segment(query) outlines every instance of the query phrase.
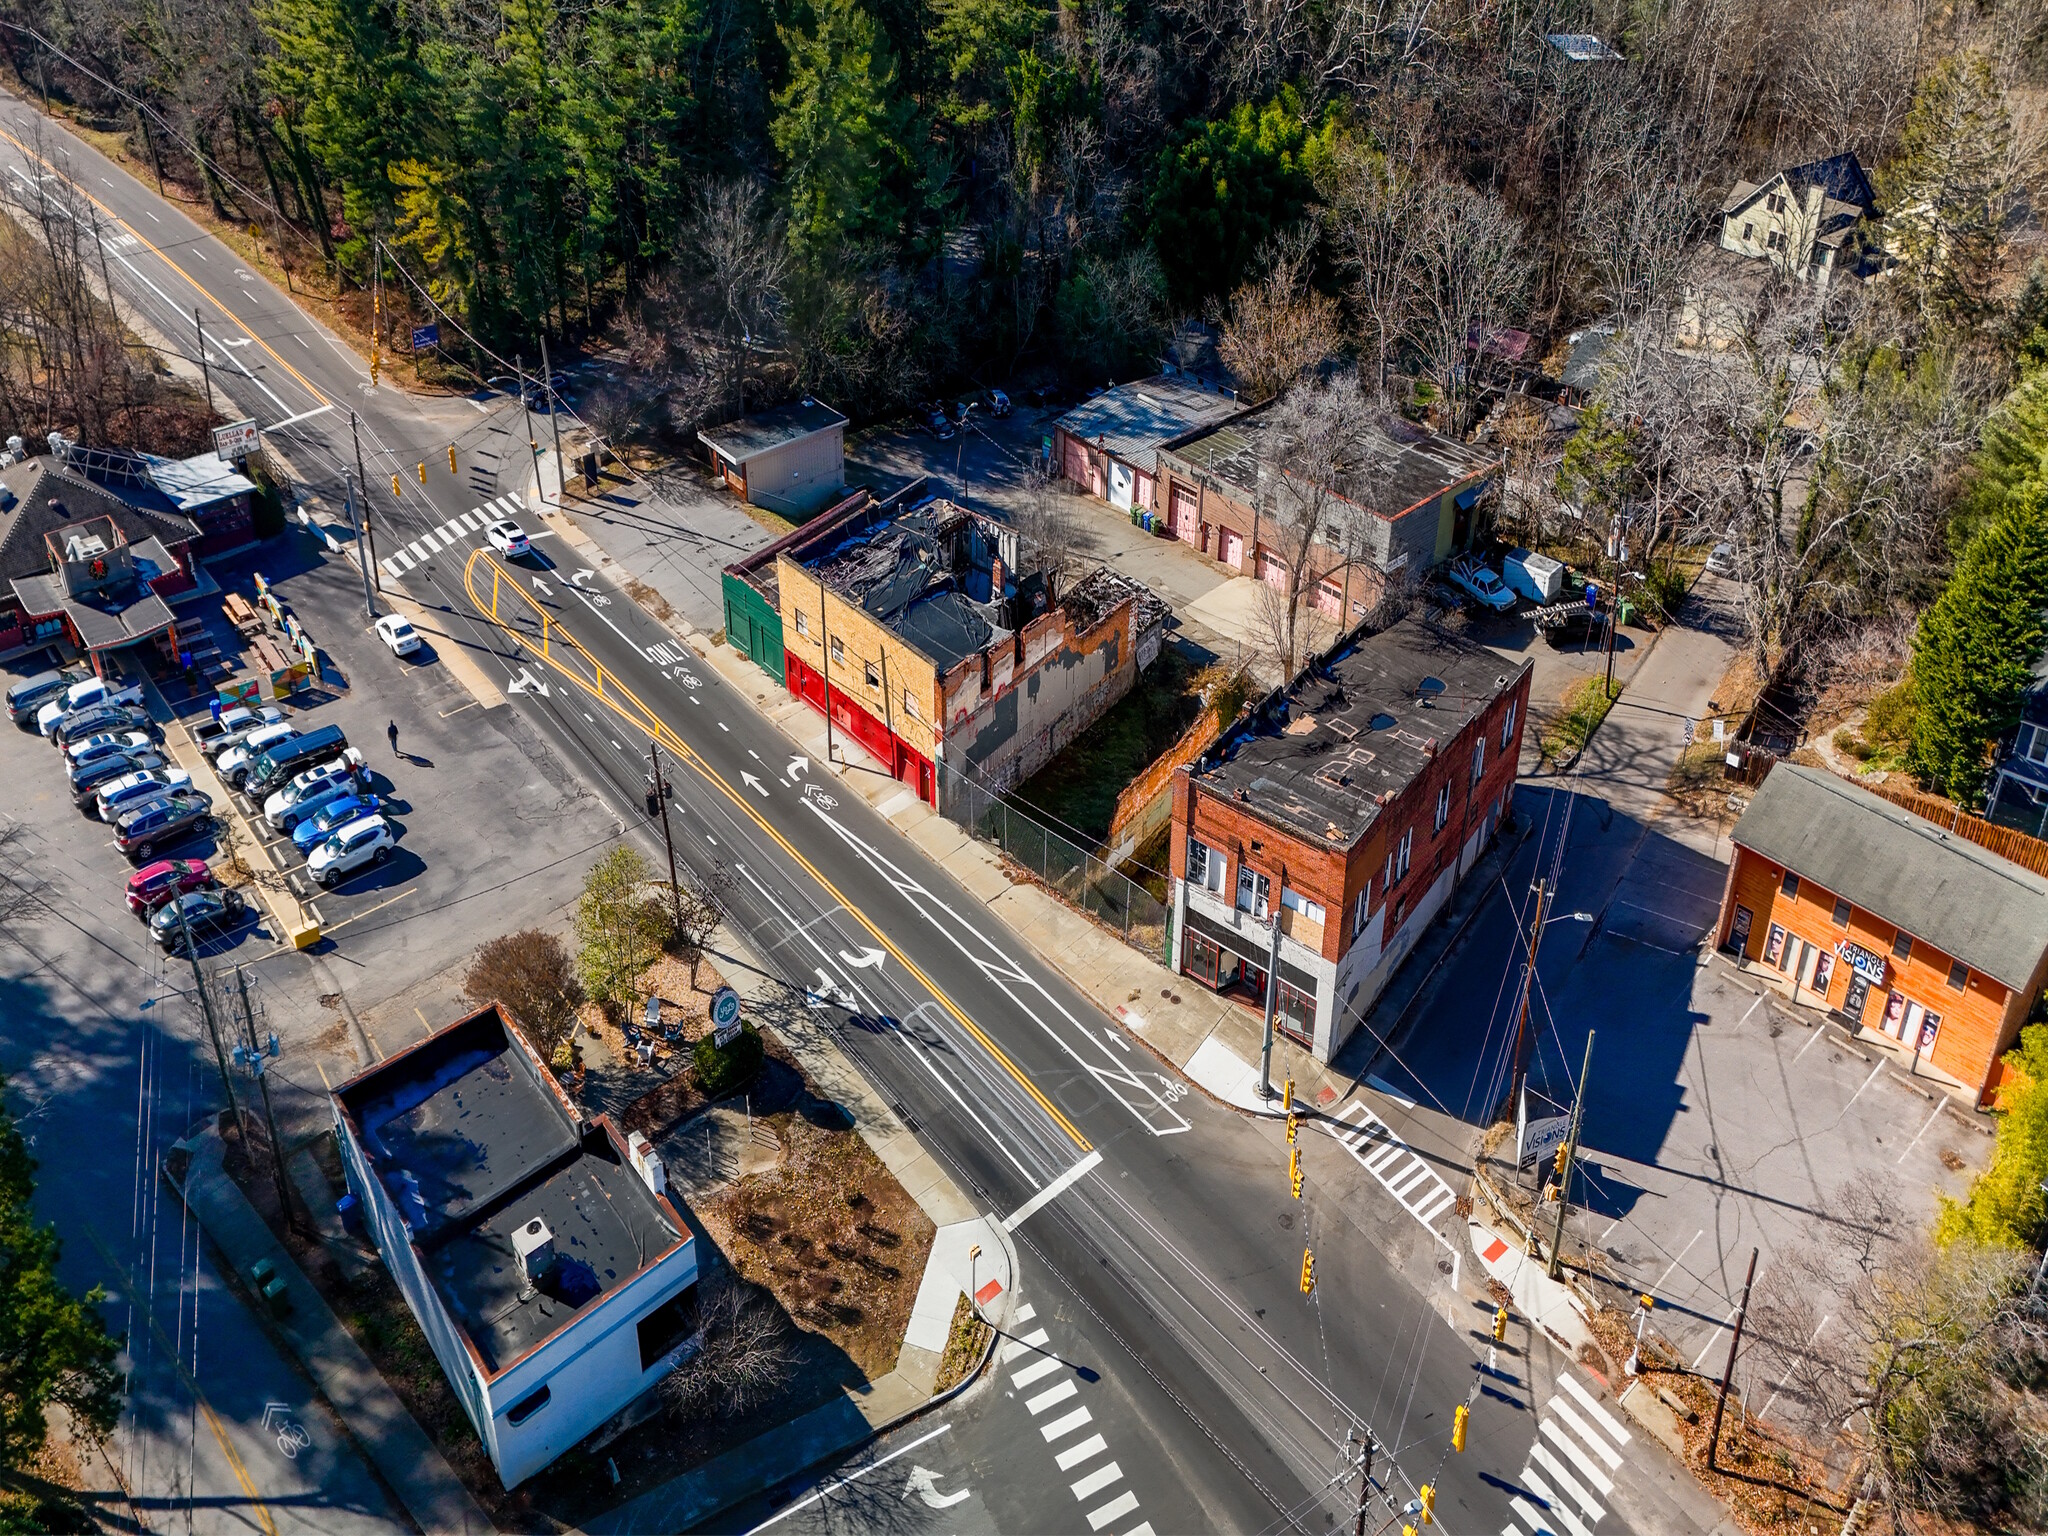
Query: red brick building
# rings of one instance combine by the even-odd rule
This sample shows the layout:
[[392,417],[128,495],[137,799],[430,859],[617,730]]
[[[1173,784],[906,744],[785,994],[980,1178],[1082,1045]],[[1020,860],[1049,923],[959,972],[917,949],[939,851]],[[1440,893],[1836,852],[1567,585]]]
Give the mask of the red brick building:
[[2002,1083],[2002,1063],[2048,978],[2048,881],[1832,774],[1781,762],[1773,768],[1732,833],[1735,852],[1725,889],[1717,941],[1745,970],[1912,1058],[1912,1070],[1949,1081],[1987,1103]]
[[1173,962],[1178,973],[1262,1009],[1277,915],[1279,935],[1277,1028],[1327,1062],[1333,1057],[1510,812],[1532,668],[1413,617],[1376,634],[1352,637],[1247,713],[1175,781],[1172,848]]

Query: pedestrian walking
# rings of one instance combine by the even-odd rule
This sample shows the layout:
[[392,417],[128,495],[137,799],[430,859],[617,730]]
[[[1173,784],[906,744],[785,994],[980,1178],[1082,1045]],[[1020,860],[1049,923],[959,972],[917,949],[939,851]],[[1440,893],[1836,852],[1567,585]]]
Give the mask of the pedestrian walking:
[[399,730],[394,720],[387,723],[387,735],[393,755],[400,755],[398,746]]

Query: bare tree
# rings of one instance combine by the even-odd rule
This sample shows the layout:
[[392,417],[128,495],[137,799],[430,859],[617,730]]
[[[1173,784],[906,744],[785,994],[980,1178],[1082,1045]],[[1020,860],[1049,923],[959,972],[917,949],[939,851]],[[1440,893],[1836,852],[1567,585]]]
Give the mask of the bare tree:
[[717,375],[734,414],[745,414],[748,376],[755,349],[768,343],[791,262],[781,219],[758,181],[735,179],[704,179],[696,188],[690,213],[679,232],[679,245],[693,265],[707,301],[705,307],[716,334]]
[[1364,331],[1374,398],[1384,405],[1390,370],[1401,339],[1408,333],[1418,303],[1424,194],[1416,175],[1376,151],[1348,144],[1339,151],[1336,168],[1324,190],[1330,235]]
[[1019,535],[1023,568],[1043,570],[1056,589],[1079,568],[1086,524],[1080,515],[1078,501],[1046,466],[1034,459],[1023,469],[1023,490],[1013,503],[1012,522]]
[[1622,93],[1602,110],[1588,105],[1575,154],[1585,168],[1566,212],[1577,249],[1591,268],[1603,309],[1611,315],[1633,318],[1668,302],[1697,241],[1701,210],[1701,162],[1689,161],[1664,132],[1659,107],[1645,96]]
[[700,1347],[664,1377],[658,1386],[665,1406],[677,1419],[690,1420],[712,1414],[737,1417],[769,1400],[787,1382],[797,1363],[797,1350],[788,1325],[773,1300],[723,1267],[697,1284]]
[[1441,181],[1429,183],[1419,209],[1416,304],[1410,330],[1444,405],[1444,424],[1453,435],[1462,431],[1471,392],[1471,349],[1494,327],[1516,317],[1533,272],[1525,228],[1495,195]]
[[726,919],[725,877],[723,871],[711,884],[701,884],[687,880],[681,881],[671,913],[672,939],[679,955],[689,965],[691,986],[696,988],[699,968],[711,938]]
[[1914,6],[1889,0],[1850,0],[1841,7],[1806,12],[1785,84],[1785,117],[1798,153],[1822,156],[1852,148],[1869,167],[1883,163],[1891,155],[1911,97],[1921,22]]
[[1220,354],[1237,378],[1244,396],[1254,400],[1267,400],[1320,366],[1340,349],[1342,342],[1336,301],[1308,286],[1309,253],[1315,236],[1314,226],[1305,224],[1271,242],[1263,252],[1265,276],[1238,288],[1230,298],[1221,326]]
[[487,940],[476,952],[463,978],[463,996],[478,1007],[496,1001],[503,1003],[545,1061],[553,1061],[559,1048],[570,1040],[585,995],[572,953],[557,934],[529,928]]

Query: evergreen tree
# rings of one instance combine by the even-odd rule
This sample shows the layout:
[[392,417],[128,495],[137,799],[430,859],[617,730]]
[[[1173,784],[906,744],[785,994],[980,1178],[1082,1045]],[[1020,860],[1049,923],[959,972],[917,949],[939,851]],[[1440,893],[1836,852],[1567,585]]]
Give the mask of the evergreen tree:
[[2048,454],[2048,367],[2039,367],[2025,374],[2020,383],[1984,425],[1965,489],[1950,516],[1949,533],[1952,548],[1966,549],[1970,540],[2012,500],[2026,482],[2046,473],[2043,456]]
[[2048,608],[2048,477],[2026,481],[1997,518],[1972,540],[1947,587],[1919,623],[1912,664],[1919,704],[1911,756],[1914,771],[1931,789],[1962,802],[1973,801],[1983,789],[1990,745],[2018,722],[2021,697],[2044,641],[2044,608]]
[[1899,155],[1882,178],[1887,240],[1905,264],[1907,276],[1933,314],[1947,320],[1974,321],[1988,308],[1997,274],[2001,233],[2016,186],[2012,124],[2004,93],[1983,54],[1969,53],[1944,56],[1917,88],[1903,131]]
[[789,84],[773,98],[777,110],[770,136],[784,158],[792,237],[815,251],[828,251],[864,234],[901,233],[903,205],[891,184],[911,163],[905,145],[909,122],[909,105],[894,97],[895,63],[877,23],[853,0],[815,0],[811,30],[777,27],[789,57]]

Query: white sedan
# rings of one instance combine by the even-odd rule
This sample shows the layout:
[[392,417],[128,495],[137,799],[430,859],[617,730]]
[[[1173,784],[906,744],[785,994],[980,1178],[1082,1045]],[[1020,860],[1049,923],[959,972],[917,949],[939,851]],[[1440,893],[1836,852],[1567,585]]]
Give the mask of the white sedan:
[[492,547],[509,558],[515,558],[529,554],[531,547],[528,537],[516,522],[507,519],[491,522],[486,529],[487,538]]
[[419,634],[405,617],[395,614],[388,614],[377,619],[374,627],[380,639],[388,646],[395,656],[404,657],[420,649],[423,642]]

